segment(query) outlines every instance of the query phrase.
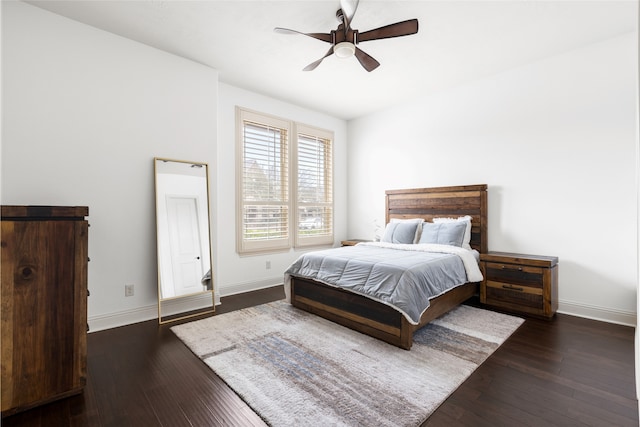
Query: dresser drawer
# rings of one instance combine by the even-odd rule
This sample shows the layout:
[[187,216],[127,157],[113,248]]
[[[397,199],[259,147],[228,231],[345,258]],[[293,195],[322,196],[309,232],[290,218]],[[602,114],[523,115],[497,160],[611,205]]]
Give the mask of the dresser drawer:
[[544,269],[539,267],[535,267],[512,264],[510,264],[487,262],[485,265],[485,270],[486,280],[489,281],[501,282],[516,285],[520,285],[525,287],[542,288],[543,286],[543,279]]

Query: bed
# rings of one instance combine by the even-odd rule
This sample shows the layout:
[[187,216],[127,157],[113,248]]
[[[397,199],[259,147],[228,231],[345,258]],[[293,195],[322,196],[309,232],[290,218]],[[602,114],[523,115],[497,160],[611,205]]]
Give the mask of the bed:
[[[429,308],[422,313],[417,321],[410,322],[405,314],[394,307],[366,296],[312,279],[299,276],[293,274],[285,274],[285,285],[288,300],[296,307],[407,350],[412,346],[414,332],[436,318],[478,293],[478,282],[469,282],[453,288],[429,300]],[[392,221],[421,218],[428,222],[445,217],[456,218],[469,215],[472,219],[471,224],[470,246],[479,253],[486,253],[488,249],[487,236],[487,185],[474,185],[395,190],[386,190],[386,224]]]

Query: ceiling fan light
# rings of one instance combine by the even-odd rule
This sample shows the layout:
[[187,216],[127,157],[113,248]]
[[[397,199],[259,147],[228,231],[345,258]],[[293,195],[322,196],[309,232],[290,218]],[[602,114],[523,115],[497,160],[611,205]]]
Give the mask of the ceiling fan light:
[[354,55],[356,49],[354,44],[349,42],[340,42],[333,47],[333,51],[336,56],[340,58],[348,58]]

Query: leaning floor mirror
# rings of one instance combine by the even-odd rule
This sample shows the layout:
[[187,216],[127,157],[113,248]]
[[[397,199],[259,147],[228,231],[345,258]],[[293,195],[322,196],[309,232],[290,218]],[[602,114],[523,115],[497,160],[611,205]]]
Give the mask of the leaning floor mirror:
[[204,163],[160,158],[154,158],[156,206],[158,281],[158,319],[161,324],[214,312],[215,310],[209,214],[209,184],[208,165]]

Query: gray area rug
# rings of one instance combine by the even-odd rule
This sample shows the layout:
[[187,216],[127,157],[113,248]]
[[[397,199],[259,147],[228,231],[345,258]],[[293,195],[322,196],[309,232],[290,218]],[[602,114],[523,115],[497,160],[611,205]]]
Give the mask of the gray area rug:
[[413,348],[408,352],[295,308],[283,300],[172,327],[172,331],[271,426],[418,426],[492,353],[520,326],[524,319],[463,305],[433,321],[415,334]]

